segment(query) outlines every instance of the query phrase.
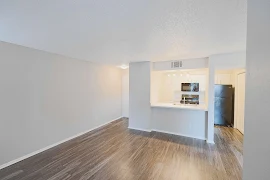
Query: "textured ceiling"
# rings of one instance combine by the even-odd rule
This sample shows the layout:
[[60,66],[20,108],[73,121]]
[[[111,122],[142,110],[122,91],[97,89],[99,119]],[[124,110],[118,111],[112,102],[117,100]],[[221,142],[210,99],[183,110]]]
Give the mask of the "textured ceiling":
[[28,0],[24,1],[20,0],[0,0],[0,40],[67,56],[79,59],[111,64],[118,64],[137,61],[160,61],[186,58],[205,57],[213,54],[235,52],[245,50],[246,42],[246,28],[247,4],[246,0]]

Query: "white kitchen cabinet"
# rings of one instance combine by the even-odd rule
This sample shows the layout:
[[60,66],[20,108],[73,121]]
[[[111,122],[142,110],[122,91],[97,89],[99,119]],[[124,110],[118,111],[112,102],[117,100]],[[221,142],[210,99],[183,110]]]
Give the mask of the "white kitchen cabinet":
[[230,74],[216,74],[215,77],[215,84],[219,84],[228,85],[232,84],[232,75]]
[[199,91],[206,91],[206,75],[190,75],[191,83],[199,83]]

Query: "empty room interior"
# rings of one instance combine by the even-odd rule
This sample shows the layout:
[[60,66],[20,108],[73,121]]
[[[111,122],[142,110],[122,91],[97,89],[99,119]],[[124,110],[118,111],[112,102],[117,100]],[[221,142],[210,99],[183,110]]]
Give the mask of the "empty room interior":
[[140,0],[136,1],[84,0],[39,0],[0,0],[0,180],[243,180],[270,180],[270,146],[269,142],[270,112],[270,76],[266,74],[270,72],[270,0]]

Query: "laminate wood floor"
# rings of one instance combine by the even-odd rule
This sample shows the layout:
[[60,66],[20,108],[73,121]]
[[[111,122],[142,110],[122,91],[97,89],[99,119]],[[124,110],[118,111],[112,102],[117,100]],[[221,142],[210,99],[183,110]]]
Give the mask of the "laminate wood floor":
[[18,163],[1,170],[0,175],[0,180],[85,180],[89,179],[98,180],[199,180],[242,180],[243,148],[243,138],[242,134],[233,128],[221,127],[215,127],[215,144],[208,144],[204,141],[191,138],[183,137],[155,132],[150,133],[127,129],[128,119],[121,119],[62,144]]

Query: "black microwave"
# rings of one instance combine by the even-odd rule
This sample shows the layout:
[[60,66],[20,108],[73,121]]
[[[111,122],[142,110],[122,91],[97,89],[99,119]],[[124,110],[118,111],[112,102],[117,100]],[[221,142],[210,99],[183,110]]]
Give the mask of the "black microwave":
[[182,83],[181,86],[181,91],[194,92],[199,92],[199,83]]

